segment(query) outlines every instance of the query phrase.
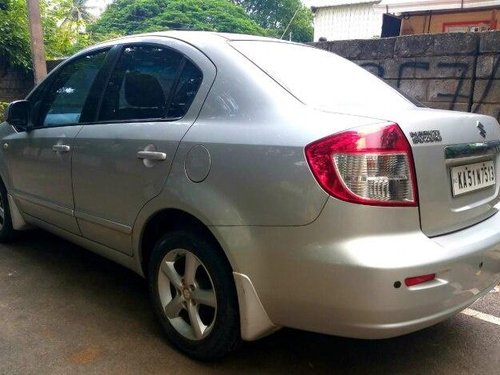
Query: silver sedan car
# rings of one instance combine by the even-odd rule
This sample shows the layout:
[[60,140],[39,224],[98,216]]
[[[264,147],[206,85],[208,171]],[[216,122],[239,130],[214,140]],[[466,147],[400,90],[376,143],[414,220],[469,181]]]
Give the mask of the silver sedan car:
[[169,340],[183,352],[198,359],[213,359],[229,353],[243,340],[256,340],[284,326],[341,336],[372,339],[402,335],[438,323],[470,305],[500,281],[500,247],[499,180],[500,126],[491,116],[424,109],[361,68],[333,54],[304,45],[251,36],[196,32],[167,32],[128,37],[103,43],[78,53],[56,68],[26,99],[9,105],[6,122],[0,126],[1,224],[0,241],[10,240],[15,231],[38,226],[124,265],[147,278],[154,308]]

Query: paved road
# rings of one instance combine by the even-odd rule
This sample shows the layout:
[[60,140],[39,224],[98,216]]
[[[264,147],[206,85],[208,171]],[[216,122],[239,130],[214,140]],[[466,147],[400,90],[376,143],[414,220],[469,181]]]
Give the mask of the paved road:
[[[0,374],[140,374],[235,374],[355,373],[366,374],[500,374],[500,325],[462,314],[429,329],[399,338],[379,341],[369,341],[339,338],[289,330],[283,330],[274,335],[254,343],[245,344],[237,353],[221,362],[206,364],[193,361],[176,352],[166,341],[150,309],[145,282],[133,273],[93,254],[41,231],[32,231],[9,246],[0,246]],[[491,293],[470,308],[500,318],[500,292]]]

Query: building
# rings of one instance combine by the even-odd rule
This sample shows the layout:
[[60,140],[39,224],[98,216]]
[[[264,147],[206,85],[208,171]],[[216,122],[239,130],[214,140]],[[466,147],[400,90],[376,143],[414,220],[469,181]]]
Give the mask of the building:
[[382,17],[381,13],[375,10],[374,5],[379,3],[381,0],[312,0],[309,2],[314,14],[314,41],[318,41],[321,37],[331,40],[363,39],[381,36],[382,21]]
[[330,40],[361,39],[416,34],[450,32],[477,32],[493,30],[500,30],[500,0],[419,0],[415,1],[405,0],[310,0],[309,3],[314,13],[314,40],[318,41],[321,37]]
[[477,32],[495,30],[500,30],[500,1],[468,0],[421,0],[417,1],[399,0],[388,0],[379,2],[375,7],[375,9],[395,15],[401,20],[401,24],[400,35],[451,32]]

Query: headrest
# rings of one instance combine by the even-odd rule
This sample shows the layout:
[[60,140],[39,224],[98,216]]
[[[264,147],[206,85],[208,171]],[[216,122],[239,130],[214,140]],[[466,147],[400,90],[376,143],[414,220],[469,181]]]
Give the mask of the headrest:
[[125,79],[125,97],[128,103],[132,106],[138,107],[155,108],[165,106],[166,99],[161,86],[157,79],[152,75],[133,72],[127,72]]

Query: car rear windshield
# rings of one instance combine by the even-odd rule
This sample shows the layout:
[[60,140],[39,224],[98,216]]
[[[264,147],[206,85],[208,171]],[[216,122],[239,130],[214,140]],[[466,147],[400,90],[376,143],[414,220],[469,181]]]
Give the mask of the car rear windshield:
[[372,74],[345,59],[326,51],[302,45],[280,42],[256,41],[232,41],[231,45],[255,64],[302,102],[318,109],[337,112],[374,108],[378,109],[388,106],[392,108],[405,108],[412,107],[416,105],[397,91]]

